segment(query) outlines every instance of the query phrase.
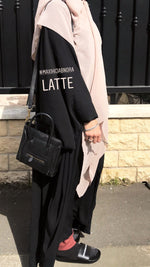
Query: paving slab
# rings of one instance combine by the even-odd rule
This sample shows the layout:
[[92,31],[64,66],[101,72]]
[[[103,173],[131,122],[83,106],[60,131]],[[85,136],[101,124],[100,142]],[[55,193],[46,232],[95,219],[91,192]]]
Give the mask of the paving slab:
[[[130,246],[128,247],[110,247],[102,248],[101,253],[102,251],[102,254],[100,260],[92,265],[94,267],[150,267],[150,246]],[[0,266],[5,267],[28,267],[28,255],[1,255],[0,258]],[[55,267],[73,267],[78,266],[76,267],[90,266],[87,264],[81,264],[65,263],[55,261]]]
[[[100,267],[150,267],[150,191],[142,184],[134,184],[129,186],[100,186],[98,191],[97,200],[97,205],[94,213],[92,227],[92,231],[91,235],[87,235],[81,241],[101,249],[102,255],[100,260],[91,266]],[[15,187],[10,185],[0,186],[0,266],[5,267],[28,267],[29,236],[30,230],[31,198],[31,188],[23,187]],[[55,267],[71,267],[76,266],[80,267],[84,265],[71,264],[56,262]]]

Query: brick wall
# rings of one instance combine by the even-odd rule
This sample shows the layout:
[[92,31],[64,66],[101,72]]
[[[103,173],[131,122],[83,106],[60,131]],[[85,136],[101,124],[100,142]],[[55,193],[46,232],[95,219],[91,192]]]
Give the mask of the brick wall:
[[21,136],[24,123],[24,120],[3,120],[1,121],[0,122],[0,182],[3,183],[19,182],[24,183],[30,183],[30,169],[25,165],[16,160],[16,152],[17,152]]
[[140,182],[144,180],[150,180],[150,118],[144,118],[138,119],[134,118],[132,119],[109,119],[109,143],[106,154],[105,161],[105,166],[102,177],[102,182],[106,182],[112,179],[119,178],[124,179],[122,178],[127,178],[132,181],[136,182]]
[[[129,119],[113,119],[109,118],[109,143],[106,154],[105,159],[105,167],[103,171],[102,178],[103,183],[115,178],[127,178],[132,181],[137,182],[150,179],[150,119],[146,118],[136,119],[137,118]],[[31,179],[31,172],[29,168],[15,159],[19,144],[22,131],[24,124],[24,120],[20,119],[21,120],[16,119],[16,120],[11,119],[9,120],[0,120],[0,182],[6,183],[7,182],[15,182],[30,183]]]

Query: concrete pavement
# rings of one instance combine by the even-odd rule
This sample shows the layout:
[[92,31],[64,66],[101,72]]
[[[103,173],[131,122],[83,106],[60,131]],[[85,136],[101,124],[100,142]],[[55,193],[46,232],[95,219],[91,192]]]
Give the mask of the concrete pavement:
[[[142,184],[134,184],[127,186],[100,186],[97,198],[97,205],[94,214],[92,226],[92,233],[90,236],[86,235],[81,241],[101,249],[102,255],[100,260],[91,266],[96,267],[150,267],[150,191]],[[28,267],[28,250],[29,228],[30,220],[31,188],[22,188],[5,185],[5,186],[0,185],[0,267]],[[76,266],[80,267],[84,265],[71,264],[56,262],[55,267],[71,267]]]

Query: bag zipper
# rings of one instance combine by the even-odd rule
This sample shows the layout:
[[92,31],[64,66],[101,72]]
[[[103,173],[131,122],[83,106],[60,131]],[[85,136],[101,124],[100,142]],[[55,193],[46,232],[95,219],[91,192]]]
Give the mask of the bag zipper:
[[46,163],[44,161],[38,158],[31,154],[27,153],[27,155],[42,163],[42,164]]

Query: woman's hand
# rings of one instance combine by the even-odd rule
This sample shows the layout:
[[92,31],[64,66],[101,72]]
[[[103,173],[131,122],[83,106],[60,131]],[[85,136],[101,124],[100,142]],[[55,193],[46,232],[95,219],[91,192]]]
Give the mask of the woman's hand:
[[[86,131],[84,132],[85,136],[85,140],[91,142],[95,143],[100,142],[101,142],[101,129],[97,119],[95,119],[84,125],[84,129],[89,131]],[[92,127],[96,126],[94,129],[89,130],[88,129],[92,128]]]

